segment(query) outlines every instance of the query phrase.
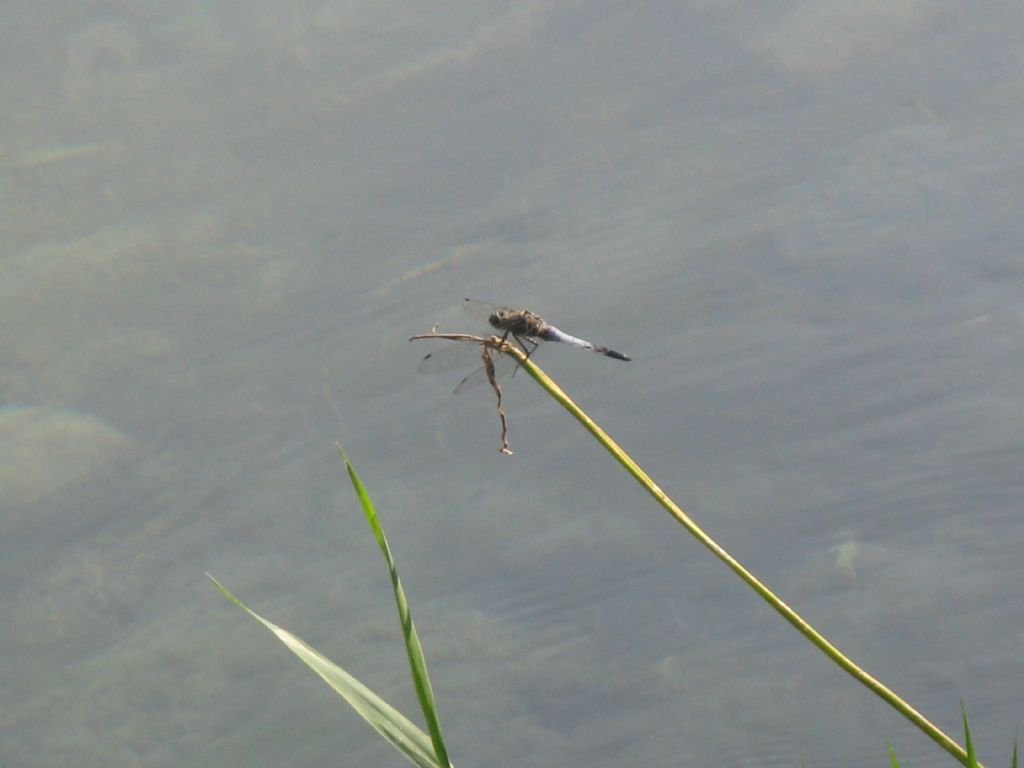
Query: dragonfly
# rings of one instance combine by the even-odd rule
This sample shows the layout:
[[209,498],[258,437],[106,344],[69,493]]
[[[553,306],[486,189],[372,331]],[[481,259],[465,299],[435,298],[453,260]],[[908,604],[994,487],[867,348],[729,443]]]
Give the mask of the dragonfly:
[[[473,299],[464,299],[463,306],[466,311],[489,324],[505,343],[510,337],[528,357],[536,350],[542,340],[564,343],[622,361],[631,361],[630,357],[622,353],[571,335],[548,323],[533,311],[504,306],[497,306]],[[426,355],[419,364],[419,370],[431,372],[450,369],[449,361],[472,347],[466,344],[457,344],[439,352]],[[481,366],[459,382],[455,389],[456,394],[488,380],[485,367]],[[518,367],[516,361],[507,355],[500,355],[495,362],[499,377]]]

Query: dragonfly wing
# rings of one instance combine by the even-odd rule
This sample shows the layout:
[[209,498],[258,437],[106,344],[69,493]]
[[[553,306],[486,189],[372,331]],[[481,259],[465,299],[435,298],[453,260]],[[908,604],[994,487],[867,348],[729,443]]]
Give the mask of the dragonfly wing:
[[467,390],[478,386],[487,381],[485,367],[481,366],[460,381],[453,390],[452,394],[457,395]]
[[463,303],[464,310],[476,318],[489,325],[490,318],[499,308],[492,304],[474,299],[465,299]]
[[438,373],[464,371],[469,370],[480,363],[480,352],[477,344],[458,342],[451,342],[440,347],[422,358],[417,365],[417,370],[423,373]]
[[[489,382],[485,366],[481,365],[460,381],[453,391],[454,395]],[[495,379],[506,377],[516,369],[516,361],[507,355],[499,355],[494,359]]]
[[[418,372],[431,374],[471,371],[455,388],[455,394],[488,382],[485,369],[481,364],[481,350],[479,344],[456,342],[446,345],[428,354],[419,361],[417,368]],[[515,368],[515,360],[507,355],[496,354],[494,358],[495,374],[498,378],[509,375]]]

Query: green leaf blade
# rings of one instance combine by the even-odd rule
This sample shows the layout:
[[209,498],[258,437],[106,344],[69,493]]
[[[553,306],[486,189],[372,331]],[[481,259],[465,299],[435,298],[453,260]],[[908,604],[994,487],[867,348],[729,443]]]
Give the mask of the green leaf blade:
[[401,583],[390,547],[372,501],[361,479],[339,444],[338,450],[344,462],[351,481],[363,508],[364,514],[375,536],[389,571],[406,647],[410,669],[420,706],[427,723],[436,759],[439,765],[446,766],[450,763],[440,724],[440,718],[426,666],[425,658],[420,640],[413,621],[407,598]]
[[441,764],[436,760],[430,737],[398,711],[374,693],[356,678],[312,647],[290,632],[259,615],[244,604],[211,575],[207,575],[224,595],[272,632],[282,643],[305,663],[352,706],[355,711],[382,736],[413,763],[421,768],[441,768]]

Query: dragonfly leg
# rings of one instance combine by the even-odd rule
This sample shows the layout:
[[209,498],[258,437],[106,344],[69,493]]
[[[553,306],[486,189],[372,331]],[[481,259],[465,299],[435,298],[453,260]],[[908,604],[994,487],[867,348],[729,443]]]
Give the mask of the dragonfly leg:
[[[528,359],[537,348],[539,343],[528,338],[516,334],[512,334],[513,338]],[[517,363],[516,367],[512,374],[513,377],[522,365]]]
[[537,348],[539,346],[539,342],[534,341],[528,338],[522,338],[517,336],[516,339],[528,359]]

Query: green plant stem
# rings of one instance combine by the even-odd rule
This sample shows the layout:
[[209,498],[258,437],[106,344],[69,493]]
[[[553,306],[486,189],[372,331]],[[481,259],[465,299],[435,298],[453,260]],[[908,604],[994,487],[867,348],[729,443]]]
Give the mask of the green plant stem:
[[767,587],[696,524],[610,436],[606,433],[549,377],[520,351],[508,346],[504,353],[513,355],[532,378],[579,421],[676,521],[734,572],[796,629],[839,666],[895,709],[962,764],[968,765],[968,756],[966,750],[880,681],[858,666]]

